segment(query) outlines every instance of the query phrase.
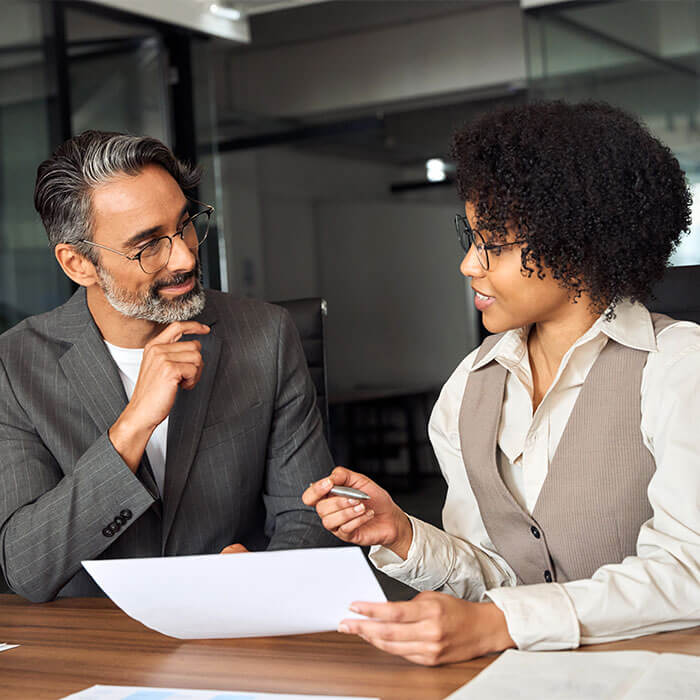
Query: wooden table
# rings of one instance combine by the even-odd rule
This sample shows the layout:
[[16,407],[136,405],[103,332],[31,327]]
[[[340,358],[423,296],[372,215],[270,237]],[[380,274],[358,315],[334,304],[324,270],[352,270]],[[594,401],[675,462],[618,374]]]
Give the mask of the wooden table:
[[[96,684],[173,687],[380,697],[384,700],[442,700],[494,660],[495,656],[437,668],[423,668],[377,650],[357,638],[331,633],[274,638],[182,641],[167,637],[141,626],[105,599],[67,599],[45,604],[31,604],[16,596],[0,594],[0,642],[21,644],[19,648],[0,653],[0,697],[4,700],[53,700]],[[700,655],[700,626],[691,630],[654,635],[638,639],[586,648],[590,650],[639,649]]]

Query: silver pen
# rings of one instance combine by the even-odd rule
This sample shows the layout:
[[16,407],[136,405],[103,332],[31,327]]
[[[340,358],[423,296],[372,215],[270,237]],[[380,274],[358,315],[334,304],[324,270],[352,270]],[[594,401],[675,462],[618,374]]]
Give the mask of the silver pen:
[[[334,486],[328,493],[338,496],[363,500],[368,500],[371,496],[360,490],[349,487],[339,486]],[[313,481],[308,485],[313,487]]]
[[365,500],[370,499],[370,496],[364,492],[360,490],[349,487],[339,486],[334,486],[329,493],[337,496],[341,496],[349,498],[353,498],[361,500]]

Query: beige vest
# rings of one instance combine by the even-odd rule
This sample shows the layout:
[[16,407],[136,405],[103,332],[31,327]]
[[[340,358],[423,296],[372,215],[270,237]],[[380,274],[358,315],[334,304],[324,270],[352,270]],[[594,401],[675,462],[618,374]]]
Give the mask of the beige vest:
[[[636,552],[636,542],[641,525],[653,515],[647,496],[647,486],[655,470],[654,459],[644,444],[640,428],[641,417],[640,388],[647,352],[629,348],[609,339],[590,371],[582,387],[551,463],[532,515],[522,509],[503,482],[498,462],[506,459],[497,444],[507,370],[494,360],[471,372],[467,381],[459,419],[461,449],[468,477],[489,536],[496,549],[516,573],[519,583],[527,584],[588,578],[602,565],[620,561]],[[476,356],[475,364],[498,342],[502,334],[487,337]],[[655,335],[676,320],[652,313]]]

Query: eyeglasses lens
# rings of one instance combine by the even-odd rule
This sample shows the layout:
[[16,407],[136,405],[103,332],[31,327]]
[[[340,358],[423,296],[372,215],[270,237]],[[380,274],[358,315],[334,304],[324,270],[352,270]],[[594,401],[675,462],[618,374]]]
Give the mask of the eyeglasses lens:
[[204,211],[193,217],[188,223],[184,230],[184,239],[187,243],[189,247],[193,249],[200,246],[206,239],[209,231],[211,211]]
[[[169,263],[172,247],[171,238],[165,237],[155,241],[143,250],[140,257],[141,266],[144,272],[152,274],[161,270]],[[207,237],[209,229],[210,211],[206,211],[193,216],[182,229],[182,239],[191,250],[196,250],[204,241]]]
[[465,255],[468,253],[472,245],[474,245],[479,263],[486,271],[489,267],[488,253],[485,246],[485,242],[481,234],[472,230],[466,217],[458,214],[455,217],[455,225],[457,232],[459,241]]
[[144,248],[140,256],[140,261],[142,269],[147,273],[151,274],[158,271],[167,265],[170,256],[171,246],[171,241],[167,238],[161,238]]

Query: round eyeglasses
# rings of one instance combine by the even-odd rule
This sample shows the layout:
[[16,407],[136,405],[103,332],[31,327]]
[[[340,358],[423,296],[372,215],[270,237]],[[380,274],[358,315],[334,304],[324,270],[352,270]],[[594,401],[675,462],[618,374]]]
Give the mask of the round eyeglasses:
[[197,250],[206,239],[209,231],[211,215],[215,211],[212,206],[193,200],[187,200],[190,204],[201,209],[191,213],[183,224],[176,230],[172,236],[164,235],[152,239],[139,248],[137,252],[133,255],[87,240],[82,240],[80,242],[116,253],[131,261],[137,261],[145,274],[154,274],[167,267],[172,251],[173,239],[179,236],[191,251]]
[[522,239],[502,244],[487,244],[481,233],[472,229],[466,216],[460,214],[456,214],[454,220],[455,227],[457,232],[458,240],[463,250],[465,255],[469,252],[470,248],[474,246],[478,262],[485,271],[490,269],[489,251],[494,251],[497,256],[502,248],[523,243]]

